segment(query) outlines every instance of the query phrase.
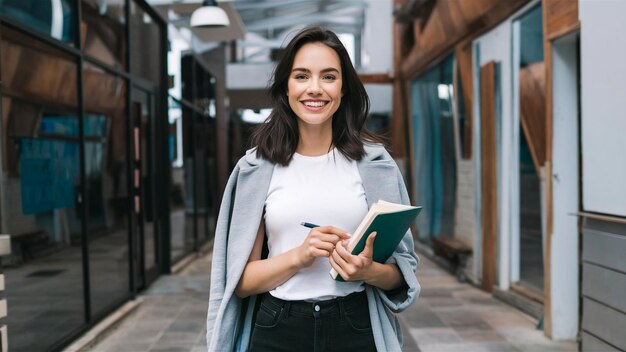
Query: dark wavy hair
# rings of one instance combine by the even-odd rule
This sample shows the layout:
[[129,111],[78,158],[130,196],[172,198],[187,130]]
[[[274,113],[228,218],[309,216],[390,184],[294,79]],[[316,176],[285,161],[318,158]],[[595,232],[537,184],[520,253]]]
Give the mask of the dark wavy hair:
[[252,145],[257,147],[257,155],[274,163],[285,166],[289,164],[298,145],[299,135],[297,117],[290,107],[287,94],[288,80],[291,73],[295,55],[302,46],[309,43],[321,43],[333,49],[339,56],[342,74],[342,90],[343,96],[339,107],[332,119],[332,143],[346,158],[359,161],[365,154],[364,143],[380,143],[382,139],[365,129],[365,124],[369,111],[370,104],[368,95],[353,66],[347,51],[334,32],[324,28],[315,26],[305,28],[296,34],[286,47],[281,58],[274,69],[272,82],[269,87],[269,95],[272,100],[273,110],[265,122],[259,125],[253,132],[251,138]]

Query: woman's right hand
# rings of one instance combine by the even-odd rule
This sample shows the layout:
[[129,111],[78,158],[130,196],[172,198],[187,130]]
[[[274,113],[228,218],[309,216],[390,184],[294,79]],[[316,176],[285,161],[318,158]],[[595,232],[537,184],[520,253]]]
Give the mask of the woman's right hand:
[[311,229],[309,233],[301,245],[298,247],[296,260],[299,261],[295,264],[301,268],[309,267],[317,257],[329,257],[333,251],[337,242],[349,239],[350,235],[345,231],[332,226],[322,226]]

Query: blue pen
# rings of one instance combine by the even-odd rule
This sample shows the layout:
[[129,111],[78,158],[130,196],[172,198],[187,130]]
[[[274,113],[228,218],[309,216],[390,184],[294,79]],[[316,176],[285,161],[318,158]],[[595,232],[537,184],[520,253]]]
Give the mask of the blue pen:
[[306,222],[301,222],[301,225],[305,227],[310,228],[321,227],[318,225]]

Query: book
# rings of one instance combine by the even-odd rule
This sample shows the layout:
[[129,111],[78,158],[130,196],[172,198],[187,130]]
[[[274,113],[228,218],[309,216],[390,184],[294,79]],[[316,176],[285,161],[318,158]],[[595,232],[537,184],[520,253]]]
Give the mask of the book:
[[[392,254],[421,210],[421,206],[411,206],[383,201],[381,199],[372,206],[350,238],[348,245],[348,251],[354,255],[357,255],[363,251],[368,236],[373,232],[377,232],[377,236],[374,242],[373,260],[380,263],[385,263]],[[338,281],[344,281],[342,277],[332,268],[330,274],[332,278]]]

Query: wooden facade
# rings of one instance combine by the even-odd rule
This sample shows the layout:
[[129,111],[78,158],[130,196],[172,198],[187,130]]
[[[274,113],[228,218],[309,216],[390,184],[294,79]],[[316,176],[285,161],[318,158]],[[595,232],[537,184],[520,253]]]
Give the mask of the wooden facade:
[[520,110],[522,130],[528,143],[531,155],[537,174],[541,177],[541,170],[545,162],[545,142],[546,138],[545,129],[545,68],[543,61],[526,66],[520,70]]
[[[394,36],[395,50],[394,101],[392,127],[392,143],[403,151],[407,161],[407,170],[411,171],[411,112],[407,89],[408,82],[439,62],[451,52],[455,54],[457,72],[467,119],[462,158],[469,159],[473,157],[471,135],[473,104],[479,103],[473,101],[473,69],[472,40],[493,28],[527,4],[530,0],[512,0],[508,1],[490,0],[442,0],[409,2],[413,8],[403,8],[404,0],[395,0],[396,12],[404,12],[395,26]],[[524,133],[530,147],[534,166],[545,182],[545,211],[541,214],[546,220],[546,240],[544,250],[544,332],[551,337],[552,322],[551,309],[550,263],[551,235],[553,231],[552,218],[552,98],[552,42],[556,39],[578,30],[581,25],[578,18],[578,0],[542,0],[544,53],[544,62],[524,67],[520,73],[520,114],[522,125],[520,133]],[[483,213],[491,211],[490,194],[491,180],[484,178],[493,175],[490,168],[496,165],[484,161],[489,159],[489,127],[482,124],[490,118],[484,108],[488,85],[481,81],[481,116],[473,117],[481,119],[481,135],[483,140],[477,144],[482,150],[481,165],[482,177],[475,182],[482,187],[482,201]],[[483,287],[490,291],[495,281],[495,256],[488,244],[492,242],[495,251],[495,228],[493,238],[487,230],[492,227],[492,220],[497,219],[494,206],[493,219],[483,217],[483,249]],[[481,68],[480,77],[485,78],[491,75],[489,63]],[[491,265],[486,263],[493,263],[494,274],[490,273]]]
[[481,81],[480,87],[481,99],[481,178],[482,210],[481,214],[482,224],[482,289],[491,293],[496,282],[497,230],[497,218],[498,214],[497,203],[497,163],[496,152],[497,148],[496,137],[496,76],[497,64],[494,60],[481,67],[480,75]]

